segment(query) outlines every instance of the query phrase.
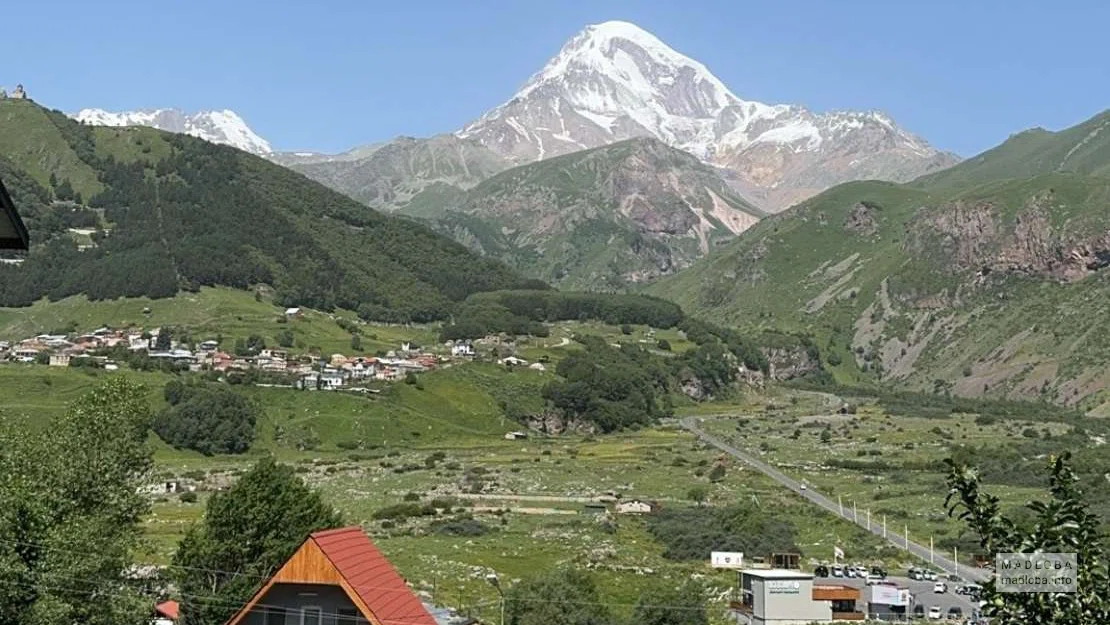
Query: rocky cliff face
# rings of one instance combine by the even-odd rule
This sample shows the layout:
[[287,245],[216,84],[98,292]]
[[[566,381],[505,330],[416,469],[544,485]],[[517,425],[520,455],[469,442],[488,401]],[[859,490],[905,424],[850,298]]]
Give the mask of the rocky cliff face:
[[911,235],[907,240],[907,251],[918,256],[934,255],[938,252],[951,258],[950,269],[955,272],[976,272],[976,277],[982,280],[992,275],[1018,274],[1049,279],[1064,283],[1079,281],[1110,264],[1110,230],[1079,228],[1065,229],[1054,226],[1051,220],[1052,206],[1056,202],[1051,191],[1030,198],[1016,214],[1008,217],[998,205],[989,201],[952,203],[936,211],[922,214],[911,227]]
[[617,21],[590,26],[576,36],[510,99],[458,132],[459,136],[472,138],[514,162],[529,162],[634,137],[653,137],[734,173],[735,188],[763,208],[776,211],[840,182],[863,178],[902,181],[955,164],[957,157],[940,152],[878,112],[841,111],[818,115],[798,106],[763,104],[738,98],[703,65],[671,49],[653,35],[630,23]]

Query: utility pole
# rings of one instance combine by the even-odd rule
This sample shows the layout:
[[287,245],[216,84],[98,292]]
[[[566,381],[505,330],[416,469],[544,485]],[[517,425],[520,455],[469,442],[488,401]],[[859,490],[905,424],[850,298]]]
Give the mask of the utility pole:
[[853,521],[858,524],[858,513],[857,506],[855,501],[854,500],[852,504],[853,508]]
[[871,531],[872,527],[871,526],[871,513],[870,509],[867,509],[866,513],[867,517],[867,527],[868,531]]
[[838,502],[839,512],[840,516],[844,517],[844,513],[842,501],[842,496],[838,494]]
[[906,550],[909,550],[909,546],[910,538],[908,530],[908,525],[904,525],[904,532],[905,546]]
[[491,573],[486,576],[487,581],[495,588],[499,595],[500,599],[500,625],[504,625],[505,621],[505,597],[504,592],[500,584],[499,579],[495,573]]
[[887,519],[885,513],[883,516],[883,539],[887,538]]
[[[958,577],[959,566],[958,559],[958,546],[954,546],[954,555],[953,560],[955,568],[954,574]],[[974,579],[971,581],[975,581]]]
[[930,536],[930,563],[933,564],[934,562],[934,541],[933,536]]

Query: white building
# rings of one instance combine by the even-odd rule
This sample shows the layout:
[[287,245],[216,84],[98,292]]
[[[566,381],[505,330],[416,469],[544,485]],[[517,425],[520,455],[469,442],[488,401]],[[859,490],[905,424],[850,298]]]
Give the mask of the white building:
[[[807,625],[813,623],[830,623],[834,621],[834,604],[839,605],[850,596],[859,597],[859,590],[854,588],[828,587],[814,587],[813,575],[796,570],[778,569],[745,569],[740,571],[741,605],[736,605],[741,621],[753,625]],[[853,604],[853,613],[837,609],[837,620],[862,620],[863,615],[855,612]],[[856,618],[844,618],[849,614]]]
[[456,344],[451,347],[451,355],[455,357],[471,357],[475,355],[475,352],[473,346],[469,344]]
[[616,504],[615,508],[617,513],[622,514],[648,514],[652,512],[654,508],[652,503],[636,499],[623,501]]

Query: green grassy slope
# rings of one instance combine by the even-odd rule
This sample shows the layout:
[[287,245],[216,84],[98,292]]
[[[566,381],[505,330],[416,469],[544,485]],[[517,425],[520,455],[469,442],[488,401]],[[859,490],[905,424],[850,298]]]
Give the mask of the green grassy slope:
[[727,324],[805,331],[817,337],[826,358],[842,381],[882,380],[924,389],[1042,399],[1094,408],[1110,399],[1104,390],[1110,383],[1104,365],[1110,361],[1110,344],[1101,337],[1110,247],[1110,218],[1104,210],[1110,199],[1110,130],[1100,131],[1110,120],[1105,114],[1060,133],[1029,132],[956,167],[905,185],[864,181],[838,186],[760,224],[691,268],[648,288],[649,292],[677,301],[687,310]]

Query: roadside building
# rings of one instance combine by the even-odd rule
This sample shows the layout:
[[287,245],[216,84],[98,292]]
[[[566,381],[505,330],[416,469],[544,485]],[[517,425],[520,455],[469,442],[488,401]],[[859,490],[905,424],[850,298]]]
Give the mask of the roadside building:
[[814,575],[795,570],[777,569],[745,569],[740,571],[739,601],[733,602],[732,607],[737,611],[741,621],[753,625],[802,625],[849,620],[863,621],[864,614],[856,611],[856,602],[860,597],[859,589],[843,586],[813,585]]
[[868,617],[876,620],[903,621],[908,618],[911,601],[911,594],[909,588],[901,588],[891,582],[870,585],[866,589],[866,597]]

